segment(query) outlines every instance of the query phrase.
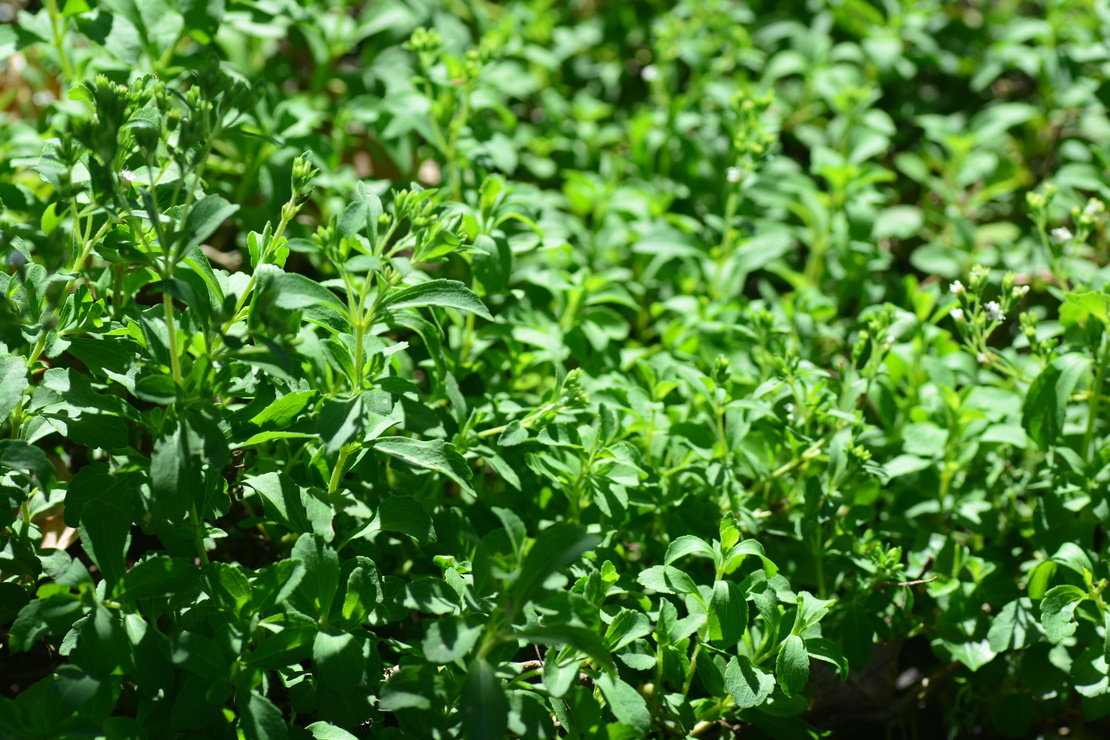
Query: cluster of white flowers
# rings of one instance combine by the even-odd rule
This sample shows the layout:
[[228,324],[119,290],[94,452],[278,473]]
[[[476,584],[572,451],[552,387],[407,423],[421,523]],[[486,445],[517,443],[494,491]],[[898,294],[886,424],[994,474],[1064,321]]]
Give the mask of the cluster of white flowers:
[[729,167],[726,171],[726,176],[729,183],[738,183],[743,179],[744,173],[743,169],[736,167]]
[[964,294],[966,290],[962,283],[958,280],[950,284],[949,290],[953,295],[960,296]]
[[1061,227],[1051,230],[1051,235],[1054,241],[1058,243],[1062,243],[1072,239],[1073,237],[1072,233],[1067,228]]
[[785,407],[787,414],[786,418],[788,422],[794,422],[795,418],[794,411],[795,407],[793,403],[787,403]]
[[1018,299],[1024,298],[1029,292],[1030,288],[1027,284],[1023,286],[1014,286],[1012,293],[1013,298]]
[[950,311],[950,315],[952,319],[956,321],[957,323],[965,321],[964,311],[960,308],[955,308]]
[[641,72],[642,79],[646,82],[650,83],[659,78],[659,72],[656,66],[652,64],[644,66]]
[[988,301],[984,306],[988,320],[992,321],[1002,321],[1005,317],[1000,305],[995,301]]
[[119,176],[122,183],[129,185],[135,182],[135,178],[133,173],[127,169],[121,169]]

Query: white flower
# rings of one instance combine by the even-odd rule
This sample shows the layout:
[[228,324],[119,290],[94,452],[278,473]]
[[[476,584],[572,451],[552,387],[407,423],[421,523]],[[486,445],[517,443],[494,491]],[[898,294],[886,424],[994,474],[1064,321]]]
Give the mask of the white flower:
[[1002,321],[1005,317],[1004,313],[1003,313],[999,304],[995,301],[989,301],[984,306],[988,320],[992,321]]
[[950,317],[958,323],[963,322],[965,318],[963,310],[959,308],[955,308],[950,311]]
[[135,182],[135,176],[130,170],[126,169],[122,169],[119,174],[119,178],[124,184],[129,185]]
[[988,360],[987,356],[983,353],[979,353],[977,356],[977,361],[981,364],[986,364]]
[[655,65],[649,64],[644,67],[641,71],[642,79],[646,82],[650,83],[659,78],[659,71]]
[[1063,243],[1073,238],[1072,233],[1067,228],[1059,227],[1051,231],[1052,238],[1058,243]]
[[744,172],[741,168],[735,167],[729,167],[726,171],[726,176],[729,183],[739,183],[743,178]]
[[1030,288],[1027,284],[1023,286],[1014,286],[1012,293],[1013,298],[1018,299],[1024,298],[1029,292]]
[[787,403],[785,407],[787,413],[786,417],[787,421],[792,422],[795,420],[794,411],[795,407],[793,403]]
[[1091,198],[1083,210],[1083,216],[1089,219],[1092,219],[1104,211],[1104,204],[1099,200]]
[[952,294],[959,296],[965,294],[965,288],[959,280],[950,283],[949,290]]

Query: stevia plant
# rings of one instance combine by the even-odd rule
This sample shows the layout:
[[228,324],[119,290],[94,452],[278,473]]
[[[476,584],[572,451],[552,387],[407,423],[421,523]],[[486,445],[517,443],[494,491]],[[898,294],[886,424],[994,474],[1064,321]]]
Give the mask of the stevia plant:
[[617,3],[210,3],[93,0],[47,4],[0,28],[8,85],[0,95],[1,250],[0,471],[9,503],[0,534],[0,674],[0,737],[152,737],[813,737],[865,727],[1020,737],[1060,732],[1100,737],[1107,708],[1105,591],[1105,162],[1110,133],[1101,118],[1104,18],[1084,6],[1053,5],[1038,19],[1016,7],[855,2],[790,8],[690,0],[668,8]]

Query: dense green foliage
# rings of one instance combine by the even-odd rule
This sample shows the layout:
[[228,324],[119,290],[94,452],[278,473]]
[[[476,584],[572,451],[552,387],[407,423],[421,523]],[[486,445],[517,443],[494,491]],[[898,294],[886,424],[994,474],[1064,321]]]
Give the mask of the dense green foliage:
[[0,498],[0,739],[124,738],[474,738],[805,737],[863,729],[954,736],[1105,736],[1110,705],[1107,525],[1110,521],[1110,404],[1103,399],[1110,349],[1104,205],[1110,164],[1109,6],[1103,1],[592,2],[588,0],[328,0],[48,0],[0,29]]

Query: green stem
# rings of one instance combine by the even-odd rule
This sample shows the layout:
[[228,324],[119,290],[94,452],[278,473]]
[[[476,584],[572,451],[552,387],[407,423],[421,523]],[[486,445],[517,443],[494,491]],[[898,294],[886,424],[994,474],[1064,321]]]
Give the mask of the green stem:
[[233,325],[244,318],[242,314],[247,300],[250,296],[257,281],[262,267],[266,262],[274,245],[281,239],[288,224],[295,216],[296,211],[291,209],[287,217],[285,208],[282,208],[283,214],[278,226],[268,243],[264,245],[257,264],[243,292],[238,298],[231,318],[225,322],[214,342],[213,350],[218,349],[219,344],[222,340],[222,336],[226,334]]
[[329,485],[327,491],[329,495],[337,491],[342,480],[345,466],[348,459],[351,453],[351,449],[348,445],[344,445],[341,449],[335,466],[329,481]]
[[697,659],[701,650],[702,644],[700,640],[696,639],[694,650],[691,656],[689,668],[687,672],[687,676],[683,685],[682,694],[684,696],[688,695],[696,672]]
[[1091,392],[1089,396],[1089,412],[1087,426],[1083,441],[1081,456],[1086,461],[1095,434],[1107,362],[1107,348],[1110,344],[1103,341],[1101,350],[1095,352],[1095,361],[1096,365]]
[[190,520],[194,530],[194,540],[198,555],[202,564],[207,565],[210,561],[205,547],[203,529],[203,524],[197,511],[195,503],[190,506],[189,514]]
[[715,298],[719,297],[721,276],[725,265],[731,255],[734,231],[733,223],[739,203],[739,194],[737,186],[732,186],[727,199],[724,218],[724,231],[716,262],[716,268],[710,286],[710,297]]
[[472,336],[475,325],[475,314],[467,312],[463,336],[459,354],[458,367],[464,367],[468,358],[472,341]]
[[[65,50],[64,37],[64,28],[59,28],[59,22],[60,18],[56,0],[48,0],[48,15],[49,13],[54,46],[58,54],[63,73],[67,83],[72,84],[74,78],[74,74]],[[64,25],[64,18],[62,22]]]
[[818,594],[819,598],[823,599],[827,598],[827,592],[824,562],[824,549],[820,529],[815,532],[814,539],[814,553]]
[[175,322],[173,312],[172,298],[168,292],[163,289],[163,304],[165,321],[167,326],[172,375],[176,383],[180,386],[182,383],[182,376]]

